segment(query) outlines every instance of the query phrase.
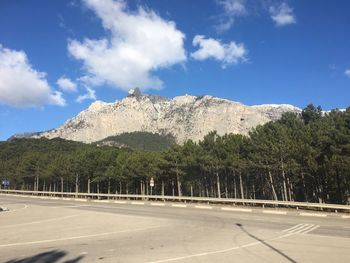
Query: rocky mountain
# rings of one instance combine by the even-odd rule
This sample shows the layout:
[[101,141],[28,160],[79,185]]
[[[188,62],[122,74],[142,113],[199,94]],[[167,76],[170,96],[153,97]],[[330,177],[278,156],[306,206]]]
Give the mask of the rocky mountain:
[[240,103],[229,100],[206,95],[207,96],[189,96],[191,95],[180,96],[170,99],[156,95],[143,94],[137,89],[130,91],[128,96],[120,101],[112,103],[107,103],[100,101],[96,101],[88,108],[66,122],[61,126],[55,129],[32,136],[33,137],[61,138],[89,143],[99,141],[107,137],[124,133],[138,131],[172,135],[180,143],[188,139],[196,141],[200,140],[209,132],[215,130],[221,135],[227,133],[247,134],[250,130],[258,125],[280,118],[281,114],[285,112],[300,112],[300,109],[291,105],[287,105],[283,104],[279,105],[267,105],[247,106]]

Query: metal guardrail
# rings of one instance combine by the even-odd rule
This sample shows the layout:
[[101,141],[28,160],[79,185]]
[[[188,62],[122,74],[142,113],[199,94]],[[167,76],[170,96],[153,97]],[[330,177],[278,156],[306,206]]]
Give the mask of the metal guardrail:
[[181,196],[146,195],[122,194],[112,194],[90,193],[61,192],[36,191],[14,190],[1,189],[0,193],[8,194],[31,195],[57,197],[83,198],[88,199],[113,199],[118,200],[122,199],[133,200],[145,200],[179,202],[188,202],[207,203],[216,204],[237,205],[271,207],[279,207],[299,209],[300,208],[326,211],[345,212],[350,212],[350,205],[329,204],[319,203],[300,202],[278,201],[271,200],[249,199],[216,198]]

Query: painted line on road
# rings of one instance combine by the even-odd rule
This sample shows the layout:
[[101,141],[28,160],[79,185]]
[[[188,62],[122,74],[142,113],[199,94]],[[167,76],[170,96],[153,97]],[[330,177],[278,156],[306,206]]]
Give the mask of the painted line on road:
[[87,199],[75,198],[74,201],[85,202],[87,202]]
[[176,261],[184,260],[199,257],[207,256],[211,255],[224,253],[239,249],[253,246],[257,245],[262,244],[267,241],[272,241],[280,239],[290,236],[294,234],[285,234],[280,236],[273,238],[260,241],[257,241],[243,245],[215,251],[206,252],[195,254],[177,257],[147,262],[148,263],[160,263]]
[[243,212],[252,212],[252,209],[242,208],[234,208],[223,207],[220,209],[224,211],[228,211]]
[[304,216],[315,217],[327,217],[327,214],[315,213],[299,213],[300,216]]
[[58,197],[52,197],[49,199],[54,200],[60,200],[60,198]]
[[281,215],[285,215],[288,213],[285,211],[281,211],[267,210],[263,210],[263,213],[268,214],[276,214]]
[[195,208],[200,209],[213,209],[213,207],[211,206],[204,206],[196,205]]
[[165,204],[163,203],[152,203],[149,205],[154,206],[165,206]]
[[152,226],[150,227],[140,228],[128,230],[124,230],[95,234],[78,236],[68,237],[64,238],[52,239],[33,241],[23,242],[4,244],[0,244],[0,248],[3,247],[8,247],[26,245],[49,243],[61,241],[65,241],[79,239],[96,237],[124,233],[140,231],[158,228],[163,227],[161,226]]
[[0,226],[0,229],[14,227],[29,225],[41,223],[48,222],[50,222],[65,219],[75,217],[81,216],[83,214],[79,214],[75,215],[72,215],[66,216],[55,218],[43,220],[35,221],[24,223],[14,224],[12,225]]
[[188,205],[180,204],[172,204],[171,206],[173,207],[186,208],[187,206]]
[[58,206],[48,207],[51,208],[55,209],[58,208],[68,208],[83,207],[87,207],[91,205],[66,205],[64,206]]
[[125,204],[128,202],[124,201],[121,201],[115,200],[114,203],[119,204]]
[[62,200],[71,200],[71,198],[62,198]]
[[132,203],[131,201],[131,204],[136,205],[143,205],[146,203],[142,202],[133,201]]
[[103,203],[110,203],[110,200],[92,200],[92,202]]
[[343,215],[342,217],[341,215],[341,218],[346,219],[350,218],[350,216]]
[[320,227],[320,225],[316,225],[312,227],[307,230],[305,230],[301,233],[303,234],[306,234]]
[[282,232],[287,232],[297,228],[305,224],[299,224],[294,226],[293,226],[287,229],[282,230]]

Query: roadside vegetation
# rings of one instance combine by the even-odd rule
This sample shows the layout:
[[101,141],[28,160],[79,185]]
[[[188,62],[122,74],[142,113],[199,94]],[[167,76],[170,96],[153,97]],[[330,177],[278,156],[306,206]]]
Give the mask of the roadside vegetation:
[[[320,109],[309,104],[300,115],[289,113],[284,114],[281,119],[258,127],[247,136],[228,134],[220,137],[215,131],[208,134],[198,143],[188,141],[181,145],[166,145],[161,151],[147,150],[145,146],[125,148],[86,144],[58,139],[17,139],[7,142],[0,142],[0,179],[10,179],[12,189],[76,192],[90,192],[132,194],[150,194],[149,180],[152,176],[155,181],[154,194],[233,198],[263,199],[335,203],[347,203],[350,186],[350,107],[345,111],[335,110],[325,114]],[[127,135],[123,142],[128,141],[131,135]]]

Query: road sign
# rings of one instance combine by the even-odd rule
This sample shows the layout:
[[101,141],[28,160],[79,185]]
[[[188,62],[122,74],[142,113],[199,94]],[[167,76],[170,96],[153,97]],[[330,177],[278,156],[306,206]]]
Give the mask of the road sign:
[[150,182],[150,187],[154,187],[154,179],[155,178],[151,177]]
[[3,179],[2,184],[4,187],[8,187],[10,184],[9,180],[4,180]]

